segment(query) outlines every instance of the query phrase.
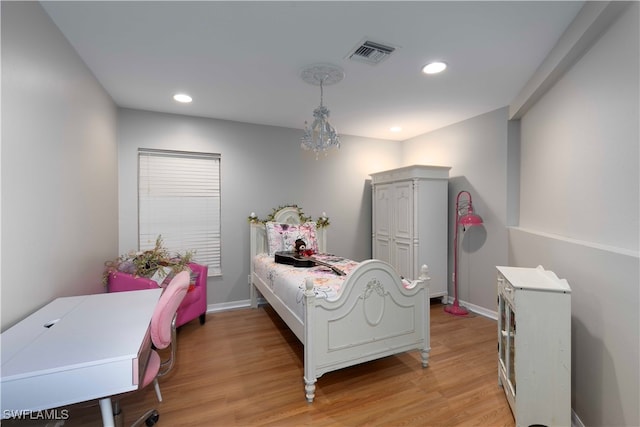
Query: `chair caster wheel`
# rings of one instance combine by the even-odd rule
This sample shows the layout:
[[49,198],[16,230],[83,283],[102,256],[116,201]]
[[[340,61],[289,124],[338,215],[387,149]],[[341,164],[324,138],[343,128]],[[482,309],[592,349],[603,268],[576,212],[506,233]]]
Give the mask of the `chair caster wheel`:
[[158,422],[159,418],[159,413],[155,412],[147,418],[145,422],[146,426],[150,427],[154,425]]

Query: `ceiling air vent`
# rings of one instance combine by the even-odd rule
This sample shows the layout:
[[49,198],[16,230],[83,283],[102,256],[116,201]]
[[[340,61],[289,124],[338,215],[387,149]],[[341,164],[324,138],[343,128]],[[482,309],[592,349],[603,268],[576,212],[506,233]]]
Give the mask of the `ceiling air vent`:
[[390,54],[397,49],[394,47],[371,41],[365,40],[356,46],[347,56],[349,59],[374,65],[378,64],[387,58]]

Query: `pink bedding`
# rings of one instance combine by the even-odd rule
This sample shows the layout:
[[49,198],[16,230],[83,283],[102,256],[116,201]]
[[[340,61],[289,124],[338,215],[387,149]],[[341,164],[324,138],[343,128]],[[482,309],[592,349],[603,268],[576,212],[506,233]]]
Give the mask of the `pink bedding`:
[[331,301],[336,300],[340,295],[342,286],[351,271],[358,266],[358,262],[328,254],[317,254],[313,256],[322,261],[330,263],[345,272],[347,276],[338,276],[329,268],[322,266],[317,266],[309,268],[301,268],[288,265],[275,263],[273,256],[263,252],[254,258],[254,271],[287,306],[302,320],[304,311],[303,302],[302,304],[306,278],[312,277],[314,282],[314,290],[317,298],[322,298]]

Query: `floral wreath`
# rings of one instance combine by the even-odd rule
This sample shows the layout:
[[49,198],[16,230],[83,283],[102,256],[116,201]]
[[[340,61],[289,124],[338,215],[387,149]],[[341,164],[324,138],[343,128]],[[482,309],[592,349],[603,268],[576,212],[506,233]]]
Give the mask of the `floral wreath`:
[[[283,209],[288,208],[295,208],[298,212],[300,223],[310,222],[313,219],[309,216],[306,216],[300,207],[295,204],[286,204],[272,209],[272,212],[268,215],[266,219],[262,220],[260,219],[253,213],[248,217],[248,221],[253,224],[264,224],[267,222],[274,221],[276,213]],[[330,222],[327,216],[324,215],[319,217],[316,221],[316,227],[321,228],[329,226]]]

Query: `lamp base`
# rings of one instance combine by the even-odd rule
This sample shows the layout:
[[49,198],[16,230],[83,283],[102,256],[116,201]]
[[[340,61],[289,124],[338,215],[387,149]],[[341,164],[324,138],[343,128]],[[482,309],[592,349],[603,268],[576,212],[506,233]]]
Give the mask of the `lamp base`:
[[465,316],[469,314],[468,310],[465,308],[459,305],[457,301],[456,300],[453,304],[445,306],[444,311],[450,314],[458,316]]

